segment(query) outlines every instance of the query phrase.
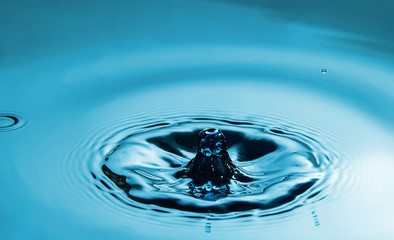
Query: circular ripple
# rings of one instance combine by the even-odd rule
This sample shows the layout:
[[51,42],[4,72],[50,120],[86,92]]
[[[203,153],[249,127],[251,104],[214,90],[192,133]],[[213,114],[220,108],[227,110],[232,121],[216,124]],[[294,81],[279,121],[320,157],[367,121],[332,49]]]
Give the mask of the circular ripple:
[[[226,117],[216,118],[210,117],[178,116],[174,118],[165,117],[161,119],[135,118],[99,132],[99,136],[94,136],[94,140],[84,147],[90,148],[89,175],[97,188],[104,194],[108,194],[126,208],[165,213],[176,213],[193,218],[203,218],[206,213],[215,214],[218,219],[235,218],[250,216],[270,216],[288,212],[303,206],[307,202],[316,202],[327,197],[327,189],[334,181],[337,162],[336,154],[331,154],[319,140],[319,131],[309,126],[288,125],[284,119],[265,116],[248,117],[248,121]],[[191,179],[179,179],[174,176],[177,171],[181,170],[196,153],[198,132],[207,127],[214,127],[222,130],[228,142],[228,150],[231,158],[243,174],[254,180],[252,181],[232,180],[229,186],[231,191],[226,197],[213,201],[207,201],[190,191],[189,186]]]
[[0,132],[4,132],[13,131],[21,128],[25,126],[27,122],[26,121],[24,118],[19,115],[12,113],[0,113]]

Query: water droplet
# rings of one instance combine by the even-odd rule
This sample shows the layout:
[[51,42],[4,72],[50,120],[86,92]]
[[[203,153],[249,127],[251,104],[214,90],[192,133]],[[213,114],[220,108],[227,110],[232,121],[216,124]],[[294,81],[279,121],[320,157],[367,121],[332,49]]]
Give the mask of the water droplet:
[[207,222],[205,226],[205,232],[207,233],[211,233],[211,223],[209,222]]
[[26,121],[21,117],[15,114],[9,113],[0,113],[0,132],[4,132],[11,131],[18,129],[22,127],[26,124]]
[[320,222],[318,216],[318,215],[315,209],[313,208],[311,213],[313,218],[314,224],[316,227],[320,226]]
[[211,181],[209,181],[204,185],[204,189],[208,192],[212,191],[213,186]]
[[327,69],[323,68],[321,70],[322,75],[323,74],[327,74]]

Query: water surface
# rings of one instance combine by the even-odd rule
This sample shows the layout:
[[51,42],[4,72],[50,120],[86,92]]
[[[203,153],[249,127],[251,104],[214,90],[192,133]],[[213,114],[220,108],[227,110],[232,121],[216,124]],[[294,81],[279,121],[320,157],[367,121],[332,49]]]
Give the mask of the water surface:
[[[47,2],[1,3],[0,12],[0,64],[0,179],[3,184],[0,212],[0,237],[6,239],[255,239],[394,239],[394,233],[390,224],[393,213],[392,198],[394,160],[393,143],[394,96],[393,69],[392,32],[389,28],[391,3],[383,1],[376,5],[354,3],[340,4],[335,1],[329,4],[243,1],[143,2],[138,1],[113,3],[102,1],[91,3]],[[188,179],[176,179],[173,174],[180,169],[194,156],[197,149],[197,132],[208,127],[216,127],[223,131],[229,144],[229,154],[242,173],[253,178],[253,182],[231,181],[229,195],[209,202],[190,192]]]

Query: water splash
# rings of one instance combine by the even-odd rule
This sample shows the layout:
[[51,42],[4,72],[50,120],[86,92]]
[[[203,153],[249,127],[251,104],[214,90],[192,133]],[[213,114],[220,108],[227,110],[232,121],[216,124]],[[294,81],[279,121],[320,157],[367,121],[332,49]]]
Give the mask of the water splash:
[[[107,137],[94,143],[100,151],[92,154],[97,156],[92,159],[94,167],[90,170],[98,189],[104,193],[109,192],[115,200],[120,201],[125,207],[171,214],[181,211],[183,216],[203,218],[205,213],[214,214],[218,218],[236,218],[250,214],[262,217],[287,213],[304,205],[303,200],[318,201],[325,198],[329,185],[334,179],[337,161],[335,154],[331,154],[317,139],[313,129],[299,132],[296,126],[279,125],[277,120],[254,117],[254,121],[242,121],[235,119],[224,118],[179,116],[175,118],[166,118],[159,122],[142,121],[138,124],[133,124],[121,127]],[[242,178],[232,178],[228,185],[218,186],[209,182],[196,187],[189,178],[176,178],[176,173],[182,170],[198,150],[198,133],[207,125],[220,128],[227,139],[228,151]],[[270,122],[276,122],[274,127]]]

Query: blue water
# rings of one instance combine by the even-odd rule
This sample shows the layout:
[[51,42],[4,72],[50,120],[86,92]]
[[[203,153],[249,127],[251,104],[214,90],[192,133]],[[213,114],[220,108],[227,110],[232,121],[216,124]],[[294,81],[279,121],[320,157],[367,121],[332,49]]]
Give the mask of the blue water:
[[[392,1],[379,0],[369,3],[333,1],[263,1],[249,0],[155,1],[89,1],[81,2],[59,1],[13,1],[0,3],[0,179],[2,187],[0,203],[0,239],[326,239],[394,239],[394,231],[391,225],[393,215],[394,123],[394,62]],[[229,144],[229,155],[242,173],[256,180],[249,182],[231,180],[229,195],[216,199],[204,199],[189,190],[190,179],[178,179],[173,176],[197,153],[197,132],[208,127],[215,127],[223,131]]]

